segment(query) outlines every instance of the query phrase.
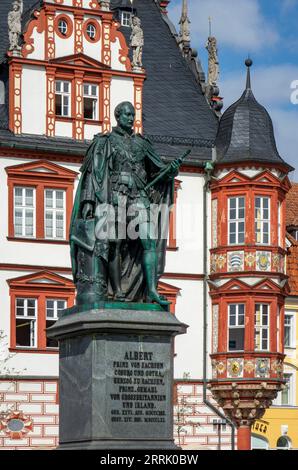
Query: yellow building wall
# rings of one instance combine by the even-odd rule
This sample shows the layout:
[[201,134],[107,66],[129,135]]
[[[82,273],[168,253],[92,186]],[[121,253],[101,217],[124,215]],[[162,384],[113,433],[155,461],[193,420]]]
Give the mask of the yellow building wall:
[[293,299],[288,299],[284,310],[287,311],[296,312],[294,323],[295,323],[296,339],[296,349],[291,349],[285,359],[285,373],[289,372],[293,373],[294,381],[294,402],[292,407],[288,407],[284,406],[280,407],[275,406],[268,409],[262,419],[262,420],[256,422],[252,428],[252,432],[255,436],[259,436],[268,440],[270,449],[275,449],[277,441],[282,435],[282,426],[288,426],[287,436],[291,441],[293,449],[298,449],[298,368],[298,301]]

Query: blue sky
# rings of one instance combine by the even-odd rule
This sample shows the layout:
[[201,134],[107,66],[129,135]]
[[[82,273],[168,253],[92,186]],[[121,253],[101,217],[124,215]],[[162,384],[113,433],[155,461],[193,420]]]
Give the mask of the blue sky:
[[[291,179],[298,181],[298,104],[294,105],[291,101],[292,90],[291,85],[293,81],[298,80],[298,0],[188,0],[189,6],[189,15],[191,22],[192,46],[197,49],[206,73],[207,70],[207,53],[205,49],[205,44],[209,29],[208,17],[212,17],[212,34],[217,37],[218,43],[220,66],[220,78],[219,82],[221,94],[224,98],[225,108],[238,99],[245,86],[245,71],[244,61],[249,53],[254,63],[252,70],[252,87],[257,100],[266,107],[272,117],[275,131],[277,146],[282,157],[293,166],[297,168],[296,172],[290,175]],[[168,9],[170,18],[177,25],[181,12],[182,0],[171,0]]]

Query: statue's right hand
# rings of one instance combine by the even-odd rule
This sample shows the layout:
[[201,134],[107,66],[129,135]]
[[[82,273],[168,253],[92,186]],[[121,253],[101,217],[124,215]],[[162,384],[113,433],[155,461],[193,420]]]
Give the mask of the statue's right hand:
[[93,207],[92,203],[86,202],[83,207],[82,212],[83,219],[86,220],[93,217]]

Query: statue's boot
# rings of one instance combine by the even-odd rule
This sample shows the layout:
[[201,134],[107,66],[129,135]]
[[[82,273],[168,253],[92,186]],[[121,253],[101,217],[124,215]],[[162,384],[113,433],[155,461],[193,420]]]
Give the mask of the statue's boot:
[[123,301],[125,300],[125,295],[121,288],[121,273],[120,258],[118,254],[117,253],[113,260],[109,262],[109,277],[111,285],[114,295],[114,300]]
[[157,255],[155,250],[144,250],[143,255],[143,265],[146,282],[147,290],[147,300],[152,302],[156,302],[162,306],[167,306],[171,303],[161,296],[159,294],[157,290],[157,268],[158,262]]

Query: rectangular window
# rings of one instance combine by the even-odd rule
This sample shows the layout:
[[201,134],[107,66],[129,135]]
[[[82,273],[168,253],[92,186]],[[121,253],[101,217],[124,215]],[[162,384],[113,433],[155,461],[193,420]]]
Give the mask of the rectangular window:
[[284,379],[286,380],[285,389],[282,390],[281,395],[281,405],[292,405],[292,383],[293,379],[292,374],[284,374]]
[[255,229],[256,243],[263,244],[269,244],[270,242],[270,197],[261,197],[259,196],[255,198]]
[[255,351],[269,351],[269,305],[265,304],[255,304]]
[[35,237],[35,188],[18,187],[14,187],[14,235],[17,237]]
[[60,81],[60,80],[55,82],[55,110],[56,116],[69,117],[70,117],[70,112],[71,94],[70,89],[71,91],[71,83],[66,81]]
[[243,244],[245,240],[245,197],[234,197],[229,199],[229,221],[228,225],[229,229],[229,245],[238,244]]
[[45,237],[53,239],[65,239],[65,191],[63,190],[45,189]]
[[37,299],[29,298],[16,298],[16,346],[33,347],[37,346],[36,324],[37,318]]
[[[50,328],[58,319],[61,313],[66,307],[67,303],[66,300],[60,299],[47,299],[46,302],[46,328]],[[47,347],[58,347],[58,342],[55,340],[47,338]]]
[[226,432],[226,421],[224,420],[217,419],[213,419],[213,430],[214,432],[218,432],[220,426],[222,432]]
[[282,206],[280,200],[278,203],[278,244],[281,248],[283,246],[282,241],[282,234],[281,229],[282,231],[281,222],[281,211]]
[[84,96],[84,117],[85,119],[96,120],[98,119],[98,89],[97,85],[89,84],[84,84],[83,88]]
[[121,17],[121,25],[126,27],[130,27],[131,25],[132,13],[130,12],[122,12]]
[[245,325],[245,304],[230,304],[228,309],[229,315],[229,338],[228,342],[229,346],[229,351],[244,351]]
[[294,319],[293,315],[289,314],[285,314],[284,333],[284,346],[287,347],[292,348],[290,347],[295,347],[294,342]]

